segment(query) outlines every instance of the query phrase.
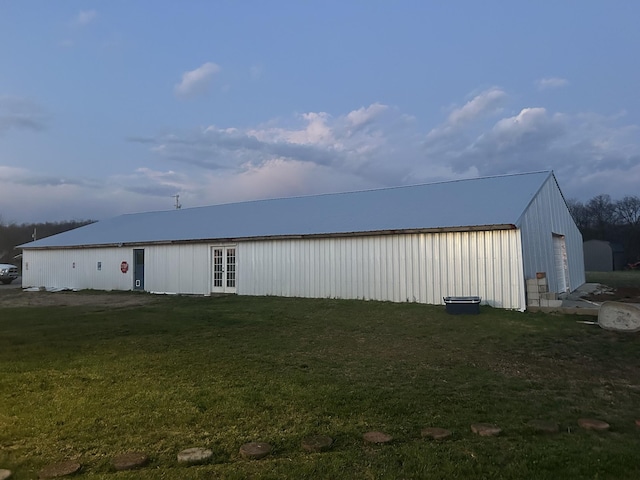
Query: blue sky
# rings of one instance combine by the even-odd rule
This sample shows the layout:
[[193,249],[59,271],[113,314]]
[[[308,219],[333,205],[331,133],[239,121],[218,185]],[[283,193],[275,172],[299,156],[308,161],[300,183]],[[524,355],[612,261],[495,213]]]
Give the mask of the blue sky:
[[0,221],[19,222],[100,219],[131,212],[172,209],[177,193],[183,208],[254,199],[343,191],[553,169],[566,197],[584,200],[605,192],[615,199],[640,193],[640,28],[640,2],[550,1],[269,1],[20,1],[0,1]]

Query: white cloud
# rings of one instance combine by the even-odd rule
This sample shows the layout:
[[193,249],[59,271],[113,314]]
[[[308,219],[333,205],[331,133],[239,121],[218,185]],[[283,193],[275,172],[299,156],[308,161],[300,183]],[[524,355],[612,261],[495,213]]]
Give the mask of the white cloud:
[[555,136],[555,133],[561,133],[562,127],[560,123],[549,117],[545,108],[538,107],[536,108],[524,108],[518,115],[502,119],[497,122],[488,136],[501,148],[520,143],[524,137],[529,136],[540,143],[543,137],[549,138]]
[[[368,182],[388,181],[394,178],[398,181],[409,174],[402,162],[393,164],[389,161],[389,156],[414,158],[421,142],[419,133],[413,129],[413,121],[395,110],[380,104],[372,105],[334,117],[325,112],[310,112],[296,116],[292,125],[285,126],[278,122],[246,129],[230,128],[220,128],[212,125],[202,130],[176,136],[167,135],[156,138],[150,148],[166,159],[219,172],[226,170],[242,172],[276,159],[309,163],[333,169],[340,174],[358,174]],[[134,136],[131,141],[142,141]]]
[[551,77],[547,78],[543,78],[536,81],[536,84],[539,90],[544,90],[548,89],[559,88],[567,86],[569,83],[567,79],[556,77]]
[[507,93],[497,87],[493,87],[478,94],[461,107],[452,110],[443,124],[433,129],[428,133],[427,140],[435,140],[454,133],[477,119],[492,113],[496,113],[507,97]]
[[331,117],[327,112],[311,112],[300,115],[305,124],[303,128],[297,129],[278,128],[251,130],[249,133],[259,139],[267,141],[284,141],[292,144],[301,145],[322,145],[335,148],[341,148],[335,137],[332,128],[329,124]]
[[358,127],[369,123],[377,117],[388,109],[388,106],[379,103],[375,103],[367,107],[363,107],[357,110],[355,110],[347,114],[346,118],[354,127]]
[[221,69],[217,64],[211,62],[207,62],[196,69],[183,73],[180,83],[176,84],[174,91],[177,96],[181,98],[189,98],[203,94],[207,92],[214,77]]
[[447,124],[454,125],[463,124],[473,120],[479,116],[493,109],[506,97],[506,93],[502,90],[498,88],[492,88],[479,94],[469,101],[462,107],[451,112],[447,120]]
[[209,173],[204,178],[196,201],[211,204],[269,198],[315,194],[370,188],[373,184],[357,175],[346,173],[337,176],[331,167],[306,162],[280,158],[273,158],[259,165],[250,165],[245,169],[237,173],[225,172],[217,175]]
[[131,135],[130,140],[151,155],[149,162],[161,162],[165,167],[137,164],[130,170],[99,179],[61,178],[53,174],[0,165],[0,188],[3,193],[3,219],[7,220],[7,211],[18,221],[99,218],[129,212],[173,208],[172,195],[179,194],[184,207],[261,198],[352,190],[548,169],[554,169],[566,196],[586,199],[605,192],[615,197],[636,193],[640,178],[640,126],[628,122],[624,115],[603,116],[595,113],[566,114],[541,106],[521,105],[506,115],[499,110],[507,92],[489,90],[480,94],[442,118],[442,122],[427,131],[447,131],[446,135],[428,136],[418,122],[392,106],[376,103],[342,113],[310,112],[245,128],[214,126],[154,136]]
[[[514,114],[487,123],[487,113],[495,113],[506,93],[500,90],[483,92],[445,118],[442,124],[430,131],[444,131],[448,128],[447,134],[436,137],[419,133],[415,121],[408,121],[405,115],[385,105],[373,104],[335,117],[326,112],[310,112],[297,116],[293,125],[285,125],[280,121],[247,129],[210,127],[190,135],[166,136],[155,139],[152,148],[164,158],[208,171],[208,175],[227,178],[231,184],[236,177],[249,178],[251,172],[264,174],[274,168],[284,172],[293,164],[298,165],[296,172],[309,169],[332,173],[335,178],[359,178],[365,185],[380,186],[549,169],[566,174],[587,168],[602,171],[616,164],[633,165],[640,153],[640,146],[634,137],[637,127],[614,125],[621,117],[610,118],[554,113],[542,107],[526,107]],[[269,181],[281,186],[286,184],[285,178],[280,182],[269,176]],[[354,129],[354,125],[367,126]]]
[[95,20],[98,16],[97,11],[93,10],[84,10],[86,11],[81,11],[76,15],[72,21],[73,26],[83,27],[89,24]]

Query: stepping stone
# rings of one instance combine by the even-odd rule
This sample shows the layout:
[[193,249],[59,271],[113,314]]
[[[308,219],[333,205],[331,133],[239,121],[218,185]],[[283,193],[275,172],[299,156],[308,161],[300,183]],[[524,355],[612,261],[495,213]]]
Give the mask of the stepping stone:
[[530,420],[527,424],[530,428],[539,433],[559,433],[559,425],[555,422],[543,420],[537,420],[533,419],[535,420]]
[[0,480],[6,480],[10,478],[12,474],[13,473],[9,470],[5,469],[0,469]]
[[621,332],[629,332],[631,333],[640,331],[640,307],[634,304],[623,303],[621,302],[608,301],[601,304],[598,314],[598,323],[603,329]]
[[240,447],[240,454],[245,458],[256,460],[261,459],[265,457],[271,452],[272,448],[268,443],[260,442],[252,442],[245,444]]
[[609,429],[610,425],[602,420],[583,418],[578,420],[578,425],[583,428],[589,430],[601,431],[605,431]]
[[49,465],[44,468],[39,472],[38,477],[40,479],[49,479],[61,477],[71,475],[77,473],[81,468],[81,464],[74,461],[66,461],[62,462]]
[[114,467],[117,471],[128,470],[138,468],[143,466],[147,464],[150,458],[145,454],[137,452],[127,452],[129,453],[120,454],[113,458],[112,463]]
[[302,447],[305,451],[312,452],[322,452],[327,450],[333,445],[333,440],[330,436],[316,435],[304,438],[301,443]]
[[213,454],[211,450],[203,448],[197,447],[193,447],[179,452],[177,458],[179,463],[187,463],[192,464],[203,463],[207,461],[212,458]]
[[472,432],[484,437],[495,436],[499,435],[502,431],[502,429],[496,425],[484,423],[478,423],[476,424],[472,424],[471,427]]
[[435,440],[439,440],[447,438],[452,435],[451,431],[443,428],[435,427],[427,427],[421,430],[421,434],[422,438],[427,437]]
[[393,437],[385,433],[376,431],[371,431],[363,434],[363,438],[366,442],[371,443],[382,444],[391,442],[393,439]]

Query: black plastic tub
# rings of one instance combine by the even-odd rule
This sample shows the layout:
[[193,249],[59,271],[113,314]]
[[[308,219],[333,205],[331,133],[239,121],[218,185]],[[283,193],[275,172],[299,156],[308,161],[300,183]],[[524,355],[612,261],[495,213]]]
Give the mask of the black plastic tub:
[[475,296],[465,296],[461,297],[451,296],[447,297],[443,297],[445,304],[447,313],[452,314],[479,314],[479,306],[482,298]]

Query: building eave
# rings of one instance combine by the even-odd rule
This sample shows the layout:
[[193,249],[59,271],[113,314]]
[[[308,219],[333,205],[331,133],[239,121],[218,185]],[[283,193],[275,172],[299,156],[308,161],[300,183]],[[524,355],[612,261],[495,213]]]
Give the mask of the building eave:
[[300,234],[244,237],[213,238],[170,240],[141,241],[116,243],[69,245],[32,247],[26,245],[21,247],[24,250],[59,250],[101,248],[116,248],[163,245],[173,245],[203,243],[211,244],[216,243],[236,243],[248,241],[289,240],[359,237],[408,234],[424,234],[458,232],[510,230],[518,229],[516,224],[497,224],[493,225],[482,225],[405,229],[381,230],[361,232],[348,232],[313,234]]

